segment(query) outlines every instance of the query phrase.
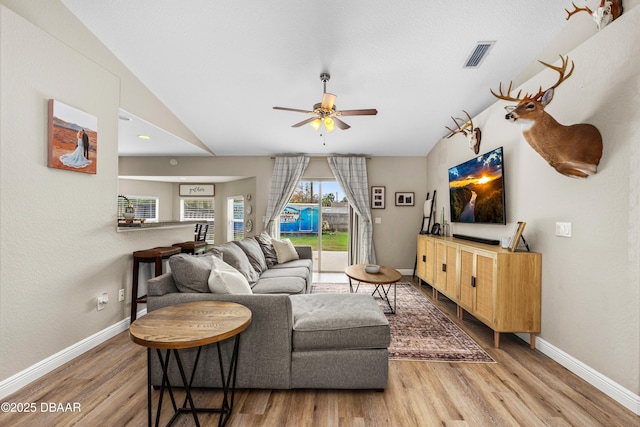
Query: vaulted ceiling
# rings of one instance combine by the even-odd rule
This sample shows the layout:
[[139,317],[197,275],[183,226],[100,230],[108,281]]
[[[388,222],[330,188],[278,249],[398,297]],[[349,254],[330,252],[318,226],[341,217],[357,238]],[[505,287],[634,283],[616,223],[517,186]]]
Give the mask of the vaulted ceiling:
[[[566,21],[565,8],[571,8],[571,0],[449,1],[404,0],[400,2],[362,0],[313,2],[296,0],[177,1],[167,0],[106,1],[102,0],[61,0],[215,155],[271,155],[279,153],[397,155],[426,155],[439,138],[449,133],[444,126],[452,126],[450,116],[463,116],[462,109],[474,116],[496,101],[489,91],[501,81],[521,83],[541,69],[536,60],[554,61],[597,30],[586,12]],[[309,117],[303,113],[273,110],[273,106],[310,109],[322,99],[323,87],[319,76],[323,71],[331,74],[326,90],[337,95],[337,109],[377,108],[378,115],[342,117],[352,127],[348,130],[316,131],[307,125],[295,129],[290,126]],[[140,127],[162,133],[161,124],[145,123],[132,114],[121,112],[133,120],[120,123],[120,155],[211,155],[203,150],[170,135],[157,144],[142,144],[135,139]],[[463,67],[478,42],[496,42],[478,68]],[[577,0],[577,6],[593,5],[594,0]]]

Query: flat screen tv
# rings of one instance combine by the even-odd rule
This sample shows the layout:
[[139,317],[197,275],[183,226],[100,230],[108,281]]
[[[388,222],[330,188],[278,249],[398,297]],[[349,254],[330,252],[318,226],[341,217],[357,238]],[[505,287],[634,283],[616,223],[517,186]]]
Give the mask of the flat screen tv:
[[501,147],[449,169],[449,187],[451,223],[463,223],[506,224],[505,207],[505,196],[503,176],[503,149]]

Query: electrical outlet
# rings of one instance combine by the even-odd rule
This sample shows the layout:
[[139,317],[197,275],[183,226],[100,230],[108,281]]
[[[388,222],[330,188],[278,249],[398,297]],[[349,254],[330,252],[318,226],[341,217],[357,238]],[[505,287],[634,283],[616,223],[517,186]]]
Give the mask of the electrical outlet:
[[120,289],[118,295],[118,301],[120,302],[124,301],[125,298],[124,289]]

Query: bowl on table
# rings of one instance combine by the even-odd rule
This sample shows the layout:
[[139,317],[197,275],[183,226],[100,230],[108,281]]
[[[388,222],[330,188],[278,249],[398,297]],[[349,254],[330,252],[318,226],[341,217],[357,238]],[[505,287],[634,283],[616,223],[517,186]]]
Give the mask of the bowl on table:
[[380,269],[380,266],[378,265],[366,265],[365,268],[364,267],[366,273],[374,274],[379,273]]

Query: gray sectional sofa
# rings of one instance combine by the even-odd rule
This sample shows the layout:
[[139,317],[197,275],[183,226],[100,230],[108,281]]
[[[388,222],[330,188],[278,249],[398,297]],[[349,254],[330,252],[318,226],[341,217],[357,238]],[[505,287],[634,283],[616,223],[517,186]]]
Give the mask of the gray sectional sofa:
[[[264,259],[251,259],[260,257],[256,249],[257,237],[240,242],[231,242],[215,247],[213,251],[200,256],[178,254],[170,259],[171,271],[148,281],[148,311],[186,302],[209,300],[231,301],[245,305],[252,311],[252,323],[241,335],[236,387],[242,388],[282,389],[297,388],[354,389],[383,389],[387,386],[390,333],[388,321],[373,296],[364,294],[310,294],[313,261],[311,247],[295,247],[299,259],[280,263],[269,261],[268,241],[259,246],[263,251]],[[247,278],[252,288],[250,294],[212,293],[203,287],[202,279],[207,276],[206,265],[213,253],[251,278]],[[194,379],[194,387],[221,387],[218,364],[218,355],[214,346],[203,350]],[[192,370],[195,349],[183,351],[182,360],[188,373]],[[155,356],[152,360],[153,384],[161,384],[161,370]],[[226,367],[230,360],[232,339],[223,343],[223,357]],[[180,384],[179,375],[175,366],[170,369],[170,378],[173,384]],[[244,271],[249,263],[257,274]]]

